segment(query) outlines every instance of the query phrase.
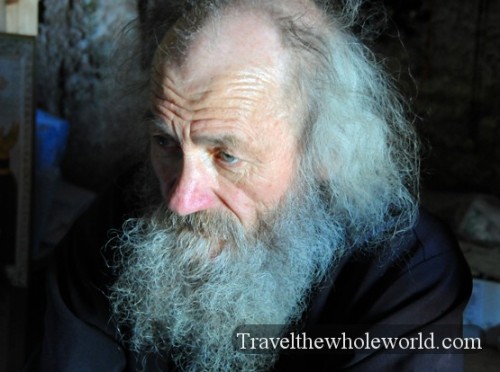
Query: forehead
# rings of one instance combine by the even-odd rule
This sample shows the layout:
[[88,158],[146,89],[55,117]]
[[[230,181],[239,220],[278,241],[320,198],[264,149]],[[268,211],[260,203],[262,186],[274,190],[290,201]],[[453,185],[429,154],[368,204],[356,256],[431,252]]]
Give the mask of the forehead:
[[158,83],[154,85],[153,100],[153,109],[160,119],[156,124],[162,124],[168,133],[180,139],[190,138],[198,141],[210,139],[215,143],[217,139],[224,138],[224,143],[232,143],[232,147],[241,147],[244,143],[247,149],[257,149],[268,143],[272,143],[277,137],[267,135],[271,127],[278,128],[282,131],[290,132],[287,114],[282,104],[281,94],[282,90],[280,84],[275,81],[273,73],[265,68],[253,67],[229,69],[222,74],[215,74],[209,79],[199,79],[184,80],[179,70],[174,68],[166,68]]
[[[181,66],[169,60],[167,56],[155,58],[152,80],[153,84],[153,109],[157,111],[157,106],[163,106],[163,113],[169,120],[176,119],[190,121],[204,120],[209,118],[229,120],[253,117],[258,113],[267,114],[283,111],[283,86],[286,76],[287,54],[283,51],[277,29],[263,16],[251,13],[249,14],[231,14],[219,19],[218,23],[208,22],[197,36],[187,51],[187,56]],[[162,50],[162,45],[157,49]]]

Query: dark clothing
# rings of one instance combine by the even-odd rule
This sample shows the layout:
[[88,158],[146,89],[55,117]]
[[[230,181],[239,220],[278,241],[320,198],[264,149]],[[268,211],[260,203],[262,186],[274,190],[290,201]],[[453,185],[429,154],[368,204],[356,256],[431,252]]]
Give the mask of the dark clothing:
[[[417,226],[394,249],[393,259],[382,259],[378,256],[366,254],[346,257],[312,298],[310,310],[305,317],[305,329],[321,329],[322,325],[341,324],[364,325],[362,329],[381,336],[401,336],[434,331],[437,325],[451,325],[446,328],[447,337],[460,337],[462,314],[471,292],[471,279],[469,270],[454,238],[438,220],[422,210]],[[105,293],[113,278],[105,262],[109,253],[103,247],[110,237],[110,229],[120,229],[123,219],[132,215],[125,188],[118,185],[102,197],[76,224],[59,248],[57,263],[48,278],[48,302],[45,320],[45,332],[39,364],[42,371],[138,371],[135,357],[116,340],[116,328],[110,320],[109,305]],[[401,371],[429,369],[443,371],[458,371],[463,369],[461,354],[428,354],[413,351],[403,354],[387,353],[373,350],[369,353],[305,355],[283,355],[279,360],[275,370],[308,370]],[[147,371],[168,370],[168,363],[159,357],[147,357]],[[401,326],[397,329],[387,328],[388,324]]]

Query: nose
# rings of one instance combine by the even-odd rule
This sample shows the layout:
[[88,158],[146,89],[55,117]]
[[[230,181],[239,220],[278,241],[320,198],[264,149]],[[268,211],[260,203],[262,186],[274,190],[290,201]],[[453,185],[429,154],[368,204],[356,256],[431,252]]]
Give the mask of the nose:
[[209,209],[213,207],[215,203],[215,197],[212,186],[213,184],[211,176],[208,170],[204,169],[204,165],[192,159],[185,157],[177,179],[174,183],[169,195],[168,205],[169,209],[182,216]]

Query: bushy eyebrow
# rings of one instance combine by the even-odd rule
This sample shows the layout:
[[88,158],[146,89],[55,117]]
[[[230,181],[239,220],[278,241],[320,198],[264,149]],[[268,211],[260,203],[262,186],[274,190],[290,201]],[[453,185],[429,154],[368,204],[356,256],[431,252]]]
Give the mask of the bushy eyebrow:
[[168,127],[165,123],[159,116],[152,112],[149,112],[145,117],[144,121],[146,125],[148,125],[149,130],[156,129],[160,130],[166,134],[169,134]]
[[237,137],[232,135],[224,135],[220,136],[216,135],[193,135],[193,142],[209,145],[214,147],[229,148],[235,148],[242,149],[246,147],[243,141]]
[[[204,134],[192,133],[191,140],[196,143],[224,149],[239,150],[237,151],[247,155],[252,152],[252,145],[238,136],[229,134],[210,134],[202,133]],[[149,125],[150,131],[155,129],[159,130],[176,141],[176,136],[172,135],[168,129],[170,127],[165,124],[164,120],[153,112],[149,112],[145,121]]]

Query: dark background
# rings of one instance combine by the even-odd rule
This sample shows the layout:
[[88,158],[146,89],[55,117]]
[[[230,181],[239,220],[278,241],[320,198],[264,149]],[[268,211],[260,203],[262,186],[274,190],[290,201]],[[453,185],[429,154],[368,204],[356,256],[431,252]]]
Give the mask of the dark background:
[[424,186],[434,190],[464,192],[480,192],[498,195],[500,191],[500,113],[499,99],[500,87],[500,0],[444,0],[440,1],[422,0],[394,1],[386,0],[387,5],[398,30],[404,49],[398,45],[395,28],[389,28],[388,36],[379,38],[380,49],[389,56],[394,71],[400,70],[403,90],[414,101],[413,108],[419,117],[417,126],[428,148],[423,159],[423,174]]

